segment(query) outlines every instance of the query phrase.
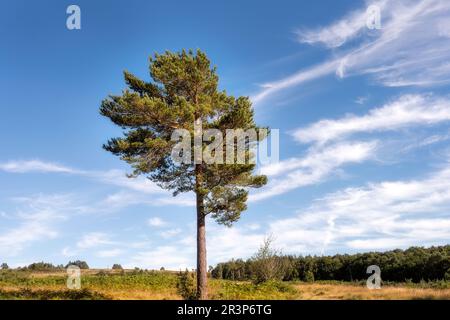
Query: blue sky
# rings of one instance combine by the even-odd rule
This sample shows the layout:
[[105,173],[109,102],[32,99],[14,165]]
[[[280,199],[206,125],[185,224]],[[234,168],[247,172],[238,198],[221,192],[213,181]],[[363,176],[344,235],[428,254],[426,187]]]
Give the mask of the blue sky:
[[[152,53],[185,48],[201,48],[218,68],[221,88],[234,95],[250,96],[254,104],[257,123],[280,129],[280,163],[258,169],[269,176],[269,185],[250,194],[249,208],[234,227],[226,228],[209,221],[207,235],[209,264],[253,254],[267,234],[274,234],[276,246],[286,253],[303,254],[329,254],[448,244],[450,237],[450,95],[450,4],[444,0],[399,1],[244,1],[163,1],[2,1],[0,16],[0,95],[2,151],[0,157],[0,258],[13,266],[44,260],[56,263],[82,258],[94,267],[106,267],[118,262],[129,267],[158,268],[162,266],[175,269],[195,266],[195,213],[191,194],[174,198],[143,178],[126,179],[129,167],[100,147],[108,138],[120,135],[121,131],[99,115],[98,109],[103,98],[124,88],[122,73],[125,69],[149,81],[148,58]],[[66,9],[71,3],[81,7],[81,30],[67,30]],[[371,4],[380,10],[381,28],[369,29],[366,24],[367,9]]]

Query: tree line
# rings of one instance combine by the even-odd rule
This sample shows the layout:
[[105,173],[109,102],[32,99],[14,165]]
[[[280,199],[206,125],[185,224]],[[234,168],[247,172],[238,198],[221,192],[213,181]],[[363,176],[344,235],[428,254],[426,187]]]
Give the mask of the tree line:
[[406,250],[397,249],[385,252],[373,252],[353,254],[339,254],[332,256],[299,256],[278,254],[274,255],[257,255],[247,260],[239,259],[233,260],[219,264],[210,271],[213,278],[233,280],[254,280],[260,276],[262,267],[270,271],[270,277],[287,281],[294,280],[307,281],[324,280],[355,281],[366,280],[368,276],[366,272],[368,265],[378,265],[381,269],[381,276],[384,281],[401,282],[410,281],[414,282],[427,281],[450,280],[450,245],[426,248],[420,247],[412,247]]
[[[17,268],[16,270],[29,271],[50,271],[63,270],[67,268],[71,265],[75,265],[79,267],[81,269],[89,269],[87,262],[79,260],[75,260],[77,261],[70,261],[64,266],[63,264],[55,265],[51,263],[47,262],[39,262],[31,263],[30,265],[22,267]],[[0,269],[5,270],[11,269],[10,268],[7,263],[3,263],[0,265]],[[115,265],[114,264],[113,269]]]

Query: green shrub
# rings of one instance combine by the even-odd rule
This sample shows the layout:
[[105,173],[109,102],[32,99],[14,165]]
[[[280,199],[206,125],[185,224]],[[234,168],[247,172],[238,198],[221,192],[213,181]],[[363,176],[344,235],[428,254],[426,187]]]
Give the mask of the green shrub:
[[314,274],[312,271],[313,270],[307,270],[305,273],[304,277],[304,281],[309,282],[314,282],[315,279]]
[[41,262],[36,262],[38,263],[33,263],[26,267],[26,269],[34,271],[47,271],[58,270],[59,268],[51,263]]
[[186,269],[185,273],[180,271],[180,272],[178,276],[177,289],[178,293],[186,300],[193,300],[197,299],[197,294],[195,281],[195,277],[194,273],[190,272]]
[[259,284],[255,284],[251,282],[240,282],[225,280],[215,280],[216,290],[212,297],[214,299],[249,300],[260,300],[269,299],[273,300],[282,299],[282,300],[289,299],[295,299],[299,292],[289,283],[276,280],[270,280]]
[[262,245],[252,259],[253,263],[253,273],[254,275],[253,280],[255,284],[259,284],[271,280],[282,280],[284,276],[284,272],[285,266],[281,258],[281,252],[277,250],[272,248],[273,238],[269,237],[264,240]]
[[71,265],[73,265],[77,266],[81,269],[89,269],[89,267],[87,263],[87,262],[79,260],[75,260],[77,261],[69,261],[69,262],[66,266],[65,268],[67,268]]

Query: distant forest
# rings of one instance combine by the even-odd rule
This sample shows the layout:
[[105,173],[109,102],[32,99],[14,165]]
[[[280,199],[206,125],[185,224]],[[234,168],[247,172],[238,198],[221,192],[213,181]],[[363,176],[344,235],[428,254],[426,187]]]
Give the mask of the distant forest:
[[[355,254],[340,254],[332,256],[303,256],[281,255],[270,257],[270,261],[266,261],[265,265],[271,266],[272,269],[277,269],[279,279],[287,281],[292,280],[310,281],[321,280],[355,281],[366,280],[369,276],[366,272],[368,265],[378,265],[381,270],[381,277],[383,281],[401,282],[410,281],[414,282],[427,281],[450,280],[450,245],[427,248],[413,247],[406,250],[396,250],[384,252],[374,252]],[[252,280],[257,276],[262,262],[255,258],[245,260],[239,259],[219,264],[211,270],[212,277],[220,279],[239,280]]]

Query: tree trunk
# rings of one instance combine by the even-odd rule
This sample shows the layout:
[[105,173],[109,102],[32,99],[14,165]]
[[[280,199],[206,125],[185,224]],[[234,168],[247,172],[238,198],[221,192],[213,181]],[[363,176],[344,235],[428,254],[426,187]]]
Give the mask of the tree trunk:
[[207,268],[206,245],[205,215],[204,208],[204,197],[201,190],[199,190],[200,185],[201,187],[202,179],[201,170],[198,165],[197,170],[197,175],[196,180],[197,187],[196,196],[197,218],[197,296],[199,300],[207,300]]
[[197,194],[197,291],[198,299],[203,300],[207,299],[207,271],[206,248],[206,241],[205,222],[205,218],[203,204],[203,196]]

